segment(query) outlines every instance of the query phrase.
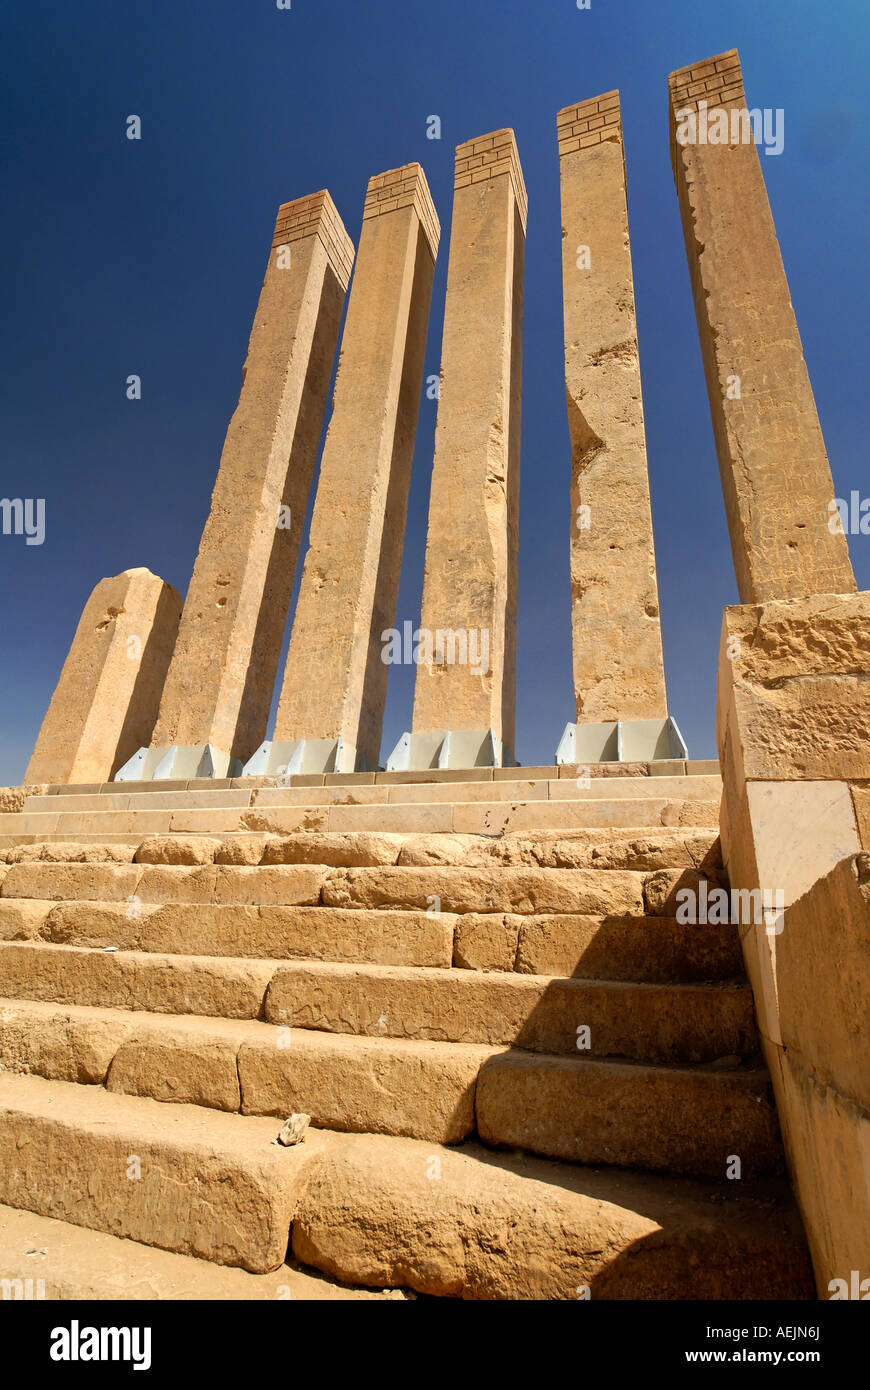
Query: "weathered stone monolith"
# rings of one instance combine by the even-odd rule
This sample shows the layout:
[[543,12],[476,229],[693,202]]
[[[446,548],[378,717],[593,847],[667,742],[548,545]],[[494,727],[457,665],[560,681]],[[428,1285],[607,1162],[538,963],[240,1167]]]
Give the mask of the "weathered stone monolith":
[[771,136],[767,149],[781,148],[783,112],[747,112],[740,64],[736,49],[673,73],[669,80],[672,159],[683,224],[739,593],[743,603],[856,591],[846,543],[830,510],[834,488],[752,130]]
[[574,684],[578,722],[665,719],[667,709],[627,209],[619,94],[615,91],[564,109],[557,118],[561,181],[564,326],[567,403],[572,452],[571,493],[571,580]]
[[[333,363],[344,297],[353,261],[353,247],[328,193],[324,191],[280,207],[267,269],[250,339],[239,402],[229,426],[211,504],[184,609],[149,755],[130,776],[150,776],[165,758],[160,776],[197,775],[200,752],[210,746],[214,775],[225,776],[230,759],[249,757],[265,734]],[[174,761],[166,752],[174,746],[180,751]]]
[[338,771],[377,766],[388,673],[380,635],[394,620],[433,276],[440,227],[422,167],[412,164],[374,177],[368,186],[362,231],[341,350],[333,413],[325,441],[310,534],[272,742],[263,746],[245,768],[248,774],[290,765],[293,770]]
[[512,760],[515,726],[517,565],[521,403],[521,343],[527,195],[513,131],[504,129],[461,144],[456,151],[454,197],[441,369],[441,381],[431,490],[420,632],[422,637],[415,689],[410,765],[428,766],[447,733],[453,746],[441,751],[442,767]]
[[45,717],[24,779],[28,783],[104,783],[140,746],[149,742],[178,627],[181,605],[179,593],[145,568],[136,568],[99,581],[86,604]]

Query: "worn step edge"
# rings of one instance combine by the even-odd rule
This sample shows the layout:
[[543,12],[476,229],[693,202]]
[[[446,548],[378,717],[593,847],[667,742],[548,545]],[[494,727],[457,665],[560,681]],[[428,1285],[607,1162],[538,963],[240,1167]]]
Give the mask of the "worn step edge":
[[[725,1073],[706,1067],[557,1057],[492,1046],[361,1037],[284,1029],[256,1021],[235,1021],[108,1011],[99,1019],[71,1020],[74,1008],[17,1009],[8,1001],[5,1054],[20,1066],[88,1076],[97,1083],[103,1068],[107,1088],[158,1099],[277,1116],[304,1110],[321,1129],[401,1135],[453,1144],[477,1131],[488,1144],[524,1149],[550,1157],[725,1178],[729,1157],[738,1155],[746,1177],[780,1171],[782,1156],[767,1072],[752,1066]],[[46,1021],[41,1029],[33,1026],[35,1012]]]
[[221,833],[244,829],[280,833],[299,829],[328,831],[441,832],[500,834],[510,830],[583,827],[590,828],[711,828],[718,825],[719,800],[683,800],[664,796],[644,798],[589,798],[503,802],[410,802],[394,804],[268,807],[238,807],[160,811],[156,810],[41,812],[0,812],[0,836],[61,834],[72,838],[78,833]]
[[475,971],[529,974],[547,977],[625,980],[658,983],[726,980],[745,977],[737,926],[711,927],[677,923],[673,918],[582,914],[441,913],[437,916],[399,909],[207,907],[172,904],[143,908],[132,918],[121,904],[86,902],[58,903],[26,899],[0,900],[0,945],[31,942],[98,950],[256,960],[315,960],[367,964],[465,968]]
[[813,1299],[811,1266],[801,1225],[786,1185],[768,1181],[712,1187],[695,1181],[577,1167],[488,1151],[476,1143],[450,1150],[406,1140],[358,1136],[323,1155],[301,1200],[293,1225],[293,1247],[296,1257],[338,1279],[380,1287],[400,1282],[424,1294],[467,1299],[548,1300],[604,1299],[699,1300]]
[[511,1046],[540,1053],[621,1057],[650,1062],[702,1062],[755,1055],[759,1045],[749,984],[668,984],[557,978],[514,973],[474,972],[453,968],[356,965],[336,962],[262,962],[259,970],[236,958],[178,956],[38,946],[17,950],[0,944],[0,995],[74,1007],[142,1010],[167,1016],[186,1015],[233,1019],[263,1019],[275,1025],[352,1036]]
[[763,1066],[745,1066],[727,1073],[708,1065],[648,1064],[548,1056],[511,1050],[480,1069],[476,1097],[477,1132],[483,1141],[497,1147],[518,1148],[551,1158],[725,1180],[734,1170],[743,1179],[782,1173],[784,1160],[770,1078]]
[[268,1274],[255,1274],[192,1256],[172,1253],[142,1243],[20,1209],[0,1206],[0,1299],[16,1301],[333,1301],[403,1299],[414,1296],[403,1290],[353,1288],[292,1262]]
[[545,866],[544,860],[595,860],[575,866],[648,870],[677,867],[697,868],[706,863],[711,871],[721,868],[721,855],[716,828],[659,829],[640,833],[625,827],[613,827],[604,833],[590,829],[544,830],[531,834],[515,831],[502,836],[443,833],[397,834],[369,831],[273,833],[246,831],[214,836],[203,835],[101,836],[82,834],[75,838],[23,836],[14,844],[9,836],[0,837],[0,863],[43,861],[62,863],[83,862],[150,863],[185,865],[220,863],[253,864],[312,863],[338,867],[454,863],[472,868],[512,863]]
[[296,1030],[259,1021],[231,1020],[7,1000],[0,1002],[0,1055],[6,1068],[59,1081],[74,1081],[167,1103],[202,1106],[211,1110],[281,1117],[303,1110],[318,1128],[348,1132],[388,1133],[456,1144],[474,1131],[474,1091],[481,1067],[500,1051],[492,1046],[399,1039],[370,1038]]
[[275,1121],[229,1115],[197,1106],[161,1104],[152,1100],[111,1093],[101,1088],[2,1073],[0,1077],[0,1202],[165,1249],[264,1274],[284,1263],[292,1218],[311,1163],[332,1137],[314,1132],[304,1144],[288,1150],[274,1143]]

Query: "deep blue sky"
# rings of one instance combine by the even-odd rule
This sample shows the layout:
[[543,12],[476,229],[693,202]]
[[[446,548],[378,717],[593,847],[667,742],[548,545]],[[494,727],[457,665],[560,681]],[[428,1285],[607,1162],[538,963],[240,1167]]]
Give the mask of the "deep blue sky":
[[[62,3],[4,6],[0,31],[6,61],[2,92],[6,207],[1,229],[4,290],[0,496],[45,497],[48,535],[42,548],[0,535],[0,785],[20,781],[84,601],[100,577],[143,564],[186,591],[244,358],[278,203],[328,186],[355,241],[368,176],[414,159],[423,162],[444,227],[425,372],[438,373],[455,144],[503,126],[515,128],[530,197],[525,316],[517,754],[524,763],[550,762],[562,727],[572,716],[568,564],[569,462],[562,355],[560,215],[554,114],[564,105],[619,87],[622,97],[636,294],[670,706],[695,757],[714,754],[715,669],[722,609],[736,594],[667,141],[666,80],[670,70],[737,45],[751,105],[785,108],[785,151],[762,162],[839,496],[867,484],[868,167],[867,0],[728,0],[593,0],[590,12],[567,0],[298,0],[285,12],[270,0]],[[435,407],[423,397],[398,616],[418,620]],[[385,753],[409,724],[413,671],[392,667],[384,740]],[[870,538],[850,540],[859,587],[870,588]],[[143,401],[126,401],[125,378],[134,371],[143,378]],[[142,142],[124,138],[129,113],[143,117]],[[441,143],[426,140],[426,117],[444,122]]]

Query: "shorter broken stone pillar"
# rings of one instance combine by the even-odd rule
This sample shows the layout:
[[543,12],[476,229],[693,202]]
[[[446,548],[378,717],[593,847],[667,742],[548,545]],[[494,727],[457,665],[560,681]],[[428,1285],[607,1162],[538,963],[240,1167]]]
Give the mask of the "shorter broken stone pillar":
[[135,568],[99,582],[85,607],[45,717],[24,779],[28,782],[61,783],[105,783],[139,747],[149,742],[176,637],[181,609],[181,595],[146,568]]
[[341,348],[332,415],[324,447],[310,534],[273,735],[245,765],[245,773],[349,771],[377,768],[388,671],[381,635],[394,621],[433,278],[440,227],[422,167],[412,164],[374,177],[368,184],[362,229]]
[[805,1224],[821,1298],[831,1298],[831,1281],[850,1278],[850,1270],[866,1268],[870,1207],[867,1159],[870,1147],[870,1037],[866,1001],[870,985],[870,810],[870,718],[866,692],[870,683],[870,593],[770,601],[725,609],[720,657],[717,732],[723,779],[722,843],[748,976],[753,988],[759,1030],[774,1089],[787,1154]]
[[737,50],[732,50],[673,73],[669,80],[672,160],[682,219],[736,576],[740,598],[745,604],[817,593],[851,593],[856,587],[844,534],[830,526],[833,483],[753,133],[763,114],[748,112]]
[[515,723],[517,566],[521,396],[521,343],[527,195],[513,131],[502,130],[465,142],[456,149],[454,195],[437,420],[412,727],[389,756],[388,767],[470,767],[513,762]]
[[626,183],[619,94],[613,91],[563,109],[557,117],[562,213],[562,264],[566,390],[572,455],[570,533],[573,663],[577,723],[566,726],[555,760],[565,764],[681,758],[687,753],[674,723],[668,719],[626,196]]

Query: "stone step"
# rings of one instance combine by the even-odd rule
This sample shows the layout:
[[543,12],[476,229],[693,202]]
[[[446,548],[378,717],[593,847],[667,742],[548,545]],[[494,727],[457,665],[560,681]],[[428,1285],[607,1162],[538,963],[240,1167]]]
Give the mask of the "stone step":
[[87,902],[50,904],[24,901],[0,904],[0,952],[16,942],[41,939],[57,946],[94,947],[104,951],[121,950],[189,956],[236,957],[253,960],[316,959],[386,965],[451,966],[453,958],[454,917],[449,914],[430,915],[417,912],[319,908],[198,907],[193,905],[144,906],[139,916],[128,917],[123,906]]
[[403,1299],[410,1297],[404,1290],[350,1288],[292,1262],[268,1274],[254,1274],[191,1256],[171,1253],[127,1239],[7,1206],[0,1208],[0,1298],[22,1301],[218,1301],[285,1300],[328,1301]]
[[760,1049],[749,985],[663,985],[552,979],[520,974],[486,974],[463,970],[428,970],[305,962],[277,968],[267,991],[264,1017],[273,1024],[362,1036],[508,1045],[537,1053],[629,1058],[645,1062],[705,1062],[753,1055]]
[[[328,907],[393,908],[431,913],[494,912],[569,912],[590,915],[645,915],[645,883],[654,877],[654,886],[666,881],[642,872],[618,870],[533,868],[508,866],[480,869],[446,866],[333,869],[309,864],[247,867],[230,865],[53,864],[34,862],[7,865],[0,886],[0,902],[20,900],[119,903],[131,918],[145,905],[178,905],[276,907],[324,905]],[[657,907],[665,903],[667,894],[657,893]]]
[[433,865],[424,867],[355,868],[328,872],[324,877],[321,899],[326,906],[344,907],[429,909],[453,913],[573,913],[608,916],[643,916],[646,910],[644,887],[647,876],[637,871],[508,867],[486,869]]
[[718,826],[719,800],[661,796],[629,797],[595,797],[585,793],[574,799],[548,799],[488,802],[429,801],[378,805],[351,805],[246,806],[179,809],[27,811],[0,813],[0,836],[57,836],[71,839],[82,833],[123,836],[161,834],[221,834],[237,831],[255,831],[282,834],[298,831],[422,833],[445,832],[494,835],[514,831],[572,828]]
[[451,1144],[468,1137],[474,1130],[474,1092],[480,1068],[499,1052],[491,1047],[379,1038],[375,1039],[292,1030],[258,1022],[40,1004],[3,999],[0,1003],[0,1053],[7,1068],[60,1081],[78,1082],[173,1104],[192,1104],[216,1110],[281,1117],[304,1110],[318,1128],[348,1132],[390,1133]]
[[156,1099],[280,1117],[304,1110],[318,1128],[351,1132],[384,1133],[454,1144],[476,1131],[486,1143],[575,1161],[725,1179],[729,1162],[739,1158],[743,1178],[781,1171],[782,1156],[767,1073],[752,1065],[725,1072],[710,1067],[666,1066],[550,1056],[483,1045],[425,1042],[290,1030],[257,1021],[234,1021],[98,1010],[85,1013],[46,1004],[36,1010],[9,999],[4,1006],[4,1054],[19,1070],[50,1071],[59,1082],[81,1077],[98,1087],[104,1065],[106,1088]]
[[532,975],[480,973],[466,970],[325,964],[307,961],[292,965],[213,958],[79,950],[73,947],[0,948],[0,995],[52,1005],[149,1010],[158,1014],[185,1014],[231,1019],[259,1019],[292,1028],[368,1037],[516,1046],[533,1052],[627,1058],[656,1062],[702,1062],[753,1055],[759,1048],[749,985],[667,985],[551,979]]
[[43,941],[58,946],[271,960],[302,959],[366,964],[436,966],[561,977],[683,983],[726,980],[744,975],[737,927],[681,924],[666,916],[601,916],[577,914],[429,913],[382,908],[196,906],[191,904],[141,905],[131,913],[127,904],[82,901],[59,903],[27,899],[0,899],[0,959],[4,942]]
[[262,1273],[278,1269],[284,1263],[295,1206],[314,1159],[333,1137],[313,1132],[303,1145],[285,1149],[274,1142],[278,1126],[274,1119],[246,1118],[190,1105],[165,1105],[153,1100],[112,1093],[100,1087],[0,1073],[0,1203],[164,1249]]
[[683,924],[668,916],[600,917],[578,914],[492,914],[463,914],[454,920],[453,966],[486,971],[509,971],[542,976],[661,983],[689,983],[743,978],[744,966],[737,925],[712,926]]
[[738,1182],[712,1187],[699,1182],[572,1166],[488,1151],[476,1143],[447,1151],[415,1141],[356,1135],[324,1152],[299,1203],[293,1225],[293,1251],[302,1262],[345,1281],[384,1287],[402,1283],[421,1293],[445,1297],[492,1300],[631,1300],[812,1299],[815,1291],[801,1223],[785,1182]]
[[425,784],[331,785],[320,787],[222,788],[211,790],[161,790],[158,783],[146,792],[126,792],[121,783],[115,792],[94,794],[66,793],[27,796],[22,813],[141,812],[359,805],[397,805],[423,803],[522,802],[537,800],[563,800],[612,798],[694,800],[713,801],[721,795],[721,776],[633,777],[602,779],[546,778]]
[[[119,1157],[114,1135],[125,1128],[138,1155],[158,1145],[161,1160],[170,1147],[154,1129],[154,1103],[126,1101],[120,1126],[119,1097],[98,1092],[98,1105],[76,1116],[66,1096],[80,1088],[33,1081],[10,1115],[9,1131],[37,1141],[33,1187],[15,1184],[28,1205],[0,1209],[0,1266],[6,1279],[34,1280],[33,1295],[65,1299],[288,1299],[365,1298],[361,1284],[399,1298],[398,1285],[434,1296],[490,1300],[576,1300],[590,1294],[593,1299],[722,1300],[812,1299],[815,1293],[801,1225],[785,1184],[771,1181],[714,1186],[694,1181],[573,1166],[492,1152],[473,1142],[452,1150],[415,1140],[366,1135],[319,1135],[309,1130],[304,1183],[293,1201],[292,1244],[296,1260],[265,1275],[208,1262],[218,1243],[213,1236],[206,1259],[177,1254],[106,1231],[141,1230],[144,1214],[154,1206],[154,1234],[181,1244],[191,1228],[208,1242],[207,1220],[197,1222],[193,1190],[173,1180],[160,1189],[161,1169],[149,1162],[139,1180],[112,1181],[116,1167],[126,1173],[127,1154]],[[89,1194],[81,1169],[92,1153],[110,1166],[95,1195],[110,1198],[105,1206]],[[56,1117],[32,1099],[37,1085],[63,1101]],[[184,1170],[209,1169],[216,1159],[184,1153]],[[251,1205],[244,1182],[224,1195],[247,1208]],[[228,1125],[250,1128],[264,1122],[216,1115]],[[64,1219],[34,1213],[34,1206],[64,1212]],[[88,1128],[109,1122],[111,1133],[89,1135]],[[307,1271],[324,1270],[338,1285]],[[294,1162],[301,1151],[279,1150]],[[73,1165],[61,1146],[67,1136]],[[51,1145],[38,1143],[47,1130]]]
[[622,827],[609,830],[542,831],[533,837],[510,834],[504,837],[444,834],[422,835],[393,835],[376,832],[331,833],[303,832],[282,836],[244,831],[222,837],[199,835],[136,838],[80,836],[73,842],[57,838],[10,845],[0,853],[0,877],[6,864],[29,862],[70,863],[166,864],[179,866],[312,864],[333,867],[424,866],[430,864],[452,864],[475,867],[509,866],[654,870],[669,868],[704,869],[713,875],[721,869],[721,851],[716,831],[692,829],[639,832]]
[[783,1157],[770,1079],[762,1066],[723,1071],[712,1067],[657,1066],[537,1055],[511,1050],[483,1068],[477,1081],[476,1112],[478,1134],[486,1143],[576,1162],[648,1169],[677,1174],[724,1179],[734,1158],[739,1160],[741,1178],[782,1172]]
[[183,903],[237,905],[312,905],[319,902],[327,874],[344,872],[307,864],[247,867],[231,865],[180,866],[161,864],[56,864],[37,861],[7,865],[0,887],[0,901],[23,899],[66,901],[93,901],[142,904]]

